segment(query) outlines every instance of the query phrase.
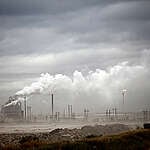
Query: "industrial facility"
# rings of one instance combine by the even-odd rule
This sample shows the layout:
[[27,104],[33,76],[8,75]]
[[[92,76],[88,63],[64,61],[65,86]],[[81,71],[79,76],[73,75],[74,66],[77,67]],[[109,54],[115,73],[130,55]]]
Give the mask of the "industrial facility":
[[[126,112],[123,110],[121,111],[117,108],[107,108],[105,112],[100,113],[92,114],[88,108],[83,108],[83,109],[82,113],[74,112],[73,109],[73,105],[69,104],[65,107],[63,112],[55,111],[55,103],[54,98],[55,98],[53,93],[50,93],[50,108],[51,112],[47,114],[33,114],[32,109],[32,107],[28,105],[27,100],[28,98],[25,96],[13,96],[9,97],[9,100],[3,105],[2,105],[0,113],[0,122],[9,120],[31,122],[46,122],[51,121],[49,122],[70,121],[92,121],[100,122],[127,121],[135,121],[142,122],[149,121],[150,119],[150,109],[146,109],[139,112]],[[123,105],[124,103],[124,93],[123,95]]]
[[4,118],[9,119],[18,120],[22,120],[24,115],[24,111],[22,109],[22,105],[20,101],[17,101],[17,97],[13,96],[15,97],[9,97],[9,99],[3,106],[2,104],[1,113],[2,114]]

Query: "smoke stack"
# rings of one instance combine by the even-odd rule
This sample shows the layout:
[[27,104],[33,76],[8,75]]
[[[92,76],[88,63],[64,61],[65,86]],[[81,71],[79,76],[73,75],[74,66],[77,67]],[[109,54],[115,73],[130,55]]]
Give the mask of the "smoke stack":
[[71,105],[68,105],[68,117],[70,120],[71,116]]
[[72,120],[72,105],[70,105],[70,116]]
[[52,109],[51,108],[52,112],[52,117],[53,119],[53,115],[54,111],[53,113],[54,107],[53,98],[53,94],[51,94],[51,99],[52,105],[51,103]]
[[25,118],[24,117],[25,121],[27,117],[27,111],[25,110],[27,110],[26,97],[25,95],[24,100],[24,116]]

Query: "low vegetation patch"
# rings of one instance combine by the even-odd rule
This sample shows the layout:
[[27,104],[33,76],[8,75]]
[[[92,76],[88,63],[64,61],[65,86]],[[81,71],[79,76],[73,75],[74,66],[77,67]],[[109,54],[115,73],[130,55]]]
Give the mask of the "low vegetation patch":
[[51,143],[47,141],[40,141],[36,139],[30,139],[29,141],[25,139],[19,144],[21,145],[8,145],[0,149],[9,150],[34,150],[32,149],[37,150],[146,150],[150,149],[150,130],[148,129],[140,129],[138,130],[125,132],[117,135],[102,136],[96,137],[98,136],[93,137],[95,136],[88,137],[78,141],[72,142],[67,141],[63,142]]

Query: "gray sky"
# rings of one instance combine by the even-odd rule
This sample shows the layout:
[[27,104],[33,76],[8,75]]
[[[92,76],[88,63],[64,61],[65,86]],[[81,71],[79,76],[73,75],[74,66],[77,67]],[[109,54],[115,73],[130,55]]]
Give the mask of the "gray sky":
[[[131,105],[135,110],[141,106],[142,109],[150,106],[150,93],[149,95],[150,87],[149,83],[150,72],[149,68],[150,64],[150,0],[104,0],[106,1],[98,0],[10,0],[0,0],[0,103],[3,104],[8,98],[19,90],[24,88],[24,86],[28,86],[33,82],[37,80],[41,73],[45,73],[47,72],[53,75],[58,73],[65,74],[72,78],[72,75],[75,70],[82,72],[83,76],[86,77],[89,71],[97,69],[105,70],[110,75],[109,69],[123,62],[128,61],[127,65],[133,72],[125,72],[124,75],[131,81],[124,84],[132,93],[128,92],[128,96],[132,102],[127,107],[128,110],[132,110]],[[96,103],[101,104],[93,95],[89,95],[86,97],[83,96],[79,97],[80,102],[75,100],[70,102],[71,103],[84,103],[87,98],[90,105],[96,106],[96,110],[100,110]],[[144,67],[143,74],[141,75],[139,70],[134,72],[135,66],[140,66]],[[108,91],[110,91],[112,99],[120,99],[120,96],[114,96],[111,92],[113,88],[111,87]],[[118,81],[118,76],[115,80],[114,85],[121,82],[122,78]],[[40,105],[40,98],[36,98],[38,102],[34,105]],[[132,74],[135,74],[135,79],[132,78]],[[91,103],[91,96],[94,100]],[[100,99],[106,98],[102,96]],[[69,103],[69,100],[68,101],[64,103]]]

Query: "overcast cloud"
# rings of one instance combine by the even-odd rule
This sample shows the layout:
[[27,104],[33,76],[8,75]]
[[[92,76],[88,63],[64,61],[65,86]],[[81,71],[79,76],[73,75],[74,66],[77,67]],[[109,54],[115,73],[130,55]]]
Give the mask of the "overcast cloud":
[[[74,70],[77,70],[82,73],[85,78],[91,70],[95,72],[96,68],[109,73],[108,68],[112,68],[117,65],[127,61],[128,62],[127,66],[131,69],[138,66],[143,67],[143,75],[138,75],[140,71],[135,73],[133,69],[135,77],[134,80],[130,73],[125,72],[125,76],[131,81],[124,84],[130,89],[136,89],[128,92],[128,97],[132,97],[134,103],[131,103],[134,108],[128,107],[125,109],[130,110],[138,110],[140,105],[142,109],[148,107],[150,103],[149,96],[150,86],[148,86],[150,74],[150,20],[150,0],[104,0],[106,1],[98,0],[24,0],[0,0],[0,102],[1,106],[7,100],[9,96],[24,88],[24,86],[28,86],[39,78],[41,73],[45,73],[47,72],[52,75],[60,73],[72,78]],[[87,98],[88,103],[94,106],[99,102],[96,94],[95,98],[91,93],[91,95],[78,97],[79,100],[69,101],[69,97],[65,103],[62,99],[65,104],[69,103],[78,104],[85,101]],[[112,88],[107,88],[107,92],[111,95],[110,98],[100,95],[99,94],[99,99],[106,99],[109,101],[120,100],[119,95],[114,95]],[[123,79],[117,78],[116,77],[113,83],[116,90],[124,86],[122,85],[116,88],[116,82],[121,83]],[[42,98],[36,97],[38,103],[33,106],[39,105]],[[100,110],[97,106],[95,110]],[[101,107],[101,109],[105,109],[106,107]],[[138,91],[138,96],[135,96]],[[91,102],[91,96],[93,99]],[[59,108],[59,103],[57,107]]]

